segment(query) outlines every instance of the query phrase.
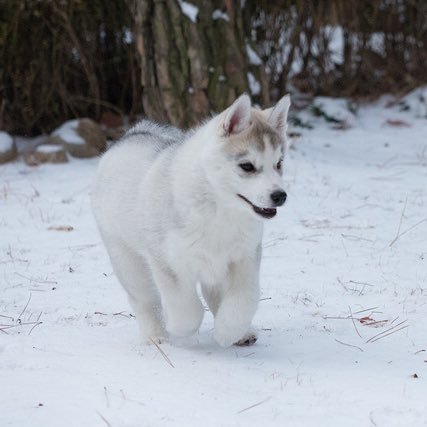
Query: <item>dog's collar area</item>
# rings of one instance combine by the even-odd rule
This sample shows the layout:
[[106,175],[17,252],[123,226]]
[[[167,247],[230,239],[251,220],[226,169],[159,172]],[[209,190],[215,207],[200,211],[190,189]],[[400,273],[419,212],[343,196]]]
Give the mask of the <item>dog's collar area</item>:
[[253,208],[254,212],[263,217],[268,219],[273,218],[276,214],[278,209],[274,208],[262,208],[255,205],[251,202],[245,197],[240,194],[237,194],[238,198],[239,197],[247,203]]

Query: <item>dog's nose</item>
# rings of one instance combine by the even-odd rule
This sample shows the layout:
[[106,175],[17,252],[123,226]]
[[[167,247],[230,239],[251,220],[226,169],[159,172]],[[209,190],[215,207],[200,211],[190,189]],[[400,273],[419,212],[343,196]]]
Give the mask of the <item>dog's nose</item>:
[[282,191],[283,190],[279,190],[274,192],[270,196],[274,204],[274,206],[281,206],[285,203],[287,196],[286,192]]

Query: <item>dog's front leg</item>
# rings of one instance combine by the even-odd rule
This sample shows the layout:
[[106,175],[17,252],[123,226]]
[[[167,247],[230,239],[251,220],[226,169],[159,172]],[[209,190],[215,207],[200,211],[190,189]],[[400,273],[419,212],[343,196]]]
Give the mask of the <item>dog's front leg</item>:
[[191,278],[180,278],[168,267],[157,262],[153,262],[151,266],[154,278],[161,295],[162,303],[166,319],[166,330],[171,334],[178,337],[183,337],[192,335],[197,331],[202,321],[204,313],[204,308],[197,294],[196,281],[192,281]]
[[215,326],[214,337],[218,344],[223,347],[227,347],[236,344],[245,345],[245,343],[252,344],[256,341],[256,337],[250,329],[252,320],[257,309],[259,298],[259,257],[253,258],[249,257],[231,265],[228,276],[229,282],[219,307],[215,320]]

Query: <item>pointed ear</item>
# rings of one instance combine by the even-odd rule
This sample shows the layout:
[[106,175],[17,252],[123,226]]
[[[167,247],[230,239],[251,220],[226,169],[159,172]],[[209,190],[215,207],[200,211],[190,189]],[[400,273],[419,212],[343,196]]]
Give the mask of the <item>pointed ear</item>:
[[244,130],[250,125],[251,107],[251,102],[249,96],[246,94],[242,94],[224,113],[225,115],[223,124],[225,135],[235,134],[239,133]]
[[281,133],[285,133],[287,126],[287,118],[289,109],[291,104],[290,96],[291,95],[287,94],[279,100],[277,104],[273,107],[269,109],[263,111],[266,117],[268,122],[272,127],[276,129]]

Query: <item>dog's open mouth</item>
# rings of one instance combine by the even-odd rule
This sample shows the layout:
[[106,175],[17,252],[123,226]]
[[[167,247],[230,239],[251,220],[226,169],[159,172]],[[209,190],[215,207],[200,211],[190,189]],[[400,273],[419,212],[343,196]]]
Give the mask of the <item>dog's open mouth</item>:
[[240,194],[237,194],[240,198],[249,204],[257,214],[263,217],[268,219],[273,218],[276,214],[278,209],[274,208],[262,208],[255,205],[246,198]]

